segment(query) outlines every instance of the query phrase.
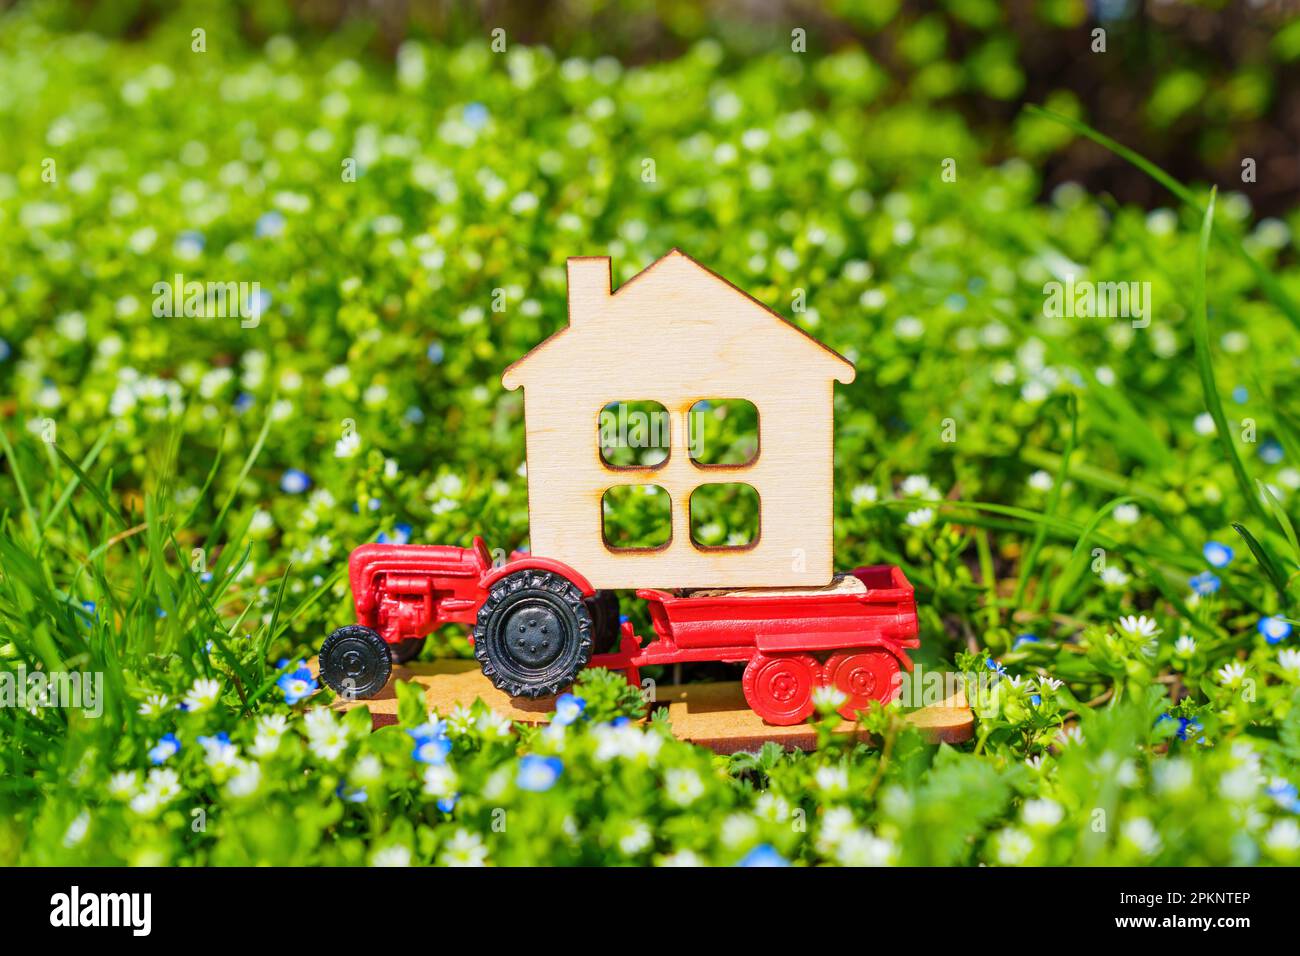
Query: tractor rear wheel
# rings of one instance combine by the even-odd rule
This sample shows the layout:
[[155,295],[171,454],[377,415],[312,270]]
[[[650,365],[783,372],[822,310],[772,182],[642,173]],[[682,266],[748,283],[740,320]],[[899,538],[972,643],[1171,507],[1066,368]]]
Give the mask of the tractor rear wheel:
[[836,652],[824,664],[825,683],[845,693],[847,699],[839,709],[840,714],[850,720],[856,719],[856,712],[867,710],[874,701],[884,702],[890,700],[897,692],[901,667],[895,656],[883,648],[859,648]]
[[473,632],[475,655],[492,684],[512,696],[535,697],[557,694],[569,686],[591,657],[593,646],[592,616],[579,588],[562,576],[552,572],[530,569],[511,573],[493,585],[479,611]]
[[348,699],[373,697],[385,687],[391,673],[392,659],[389,646],[375,631],[360,625],[350,625],[338,629],[331,633],[322,644],[319,654],[319,674],[324,683],[341,696]]
[[779,726],[799,724],[813,712],[812,692],[822,683],[822,666],[809,654],[767,654],[759,651],[748,663],[742,677],[744,695],[752,710],[768,723]]

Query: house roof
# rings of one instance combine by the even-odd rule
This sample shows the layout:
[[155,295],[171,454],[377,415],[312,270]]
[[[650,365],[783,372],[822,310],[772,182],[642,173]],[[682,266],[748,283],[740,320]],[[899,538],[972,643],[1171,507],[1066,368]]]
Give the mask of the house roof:
[[[721,283],[742,300],[757,307],[772,318],[777,328],[787,329],[798,338],[793,340],[810,347],[810,355],[826,362],[829,369],[827,377],[846,384],[854,379],[856,371],[852,363],[837,352],[819,341],[722,276],[712,271],[678,249],[674,248],[611,292],[610,300],[637,295],[638,281],[667,264],[679,261]],[[519,374],[532,359],[561,339],[574,334],[582,336],[583,328],[573,323],[571,315],[570,323],[547,338],[506,368],[501,379],[508,390],[512,390],[524,384]]]

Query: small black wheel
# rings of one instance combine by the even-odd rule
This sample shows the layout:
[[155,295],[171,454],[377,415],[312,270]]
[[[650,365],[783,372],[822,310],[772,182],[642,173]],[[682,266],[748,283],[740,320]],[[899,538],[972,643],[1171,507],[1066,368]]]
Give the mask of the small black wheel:
[[394,663],[406,663],[418,657],[426,642],[426,637],[405,639],[394,644],[388,645]]
[[593,653],[598,654],[610,653],[618,648],[621,628],[619,603],[615,592],[607,590],[599,590],[585,601],[592,619]]
[[476,657],[493,685],[513,696],[536,697],[557,694],[568,686],[592,657],[592,617],[579,589],[560,574],[537,570],[522,570],[506,576],[494,585],[479,611],[473,632]]
[[319,655],[319,674],[324,683],[341,696],[349,699],[374,697],[386,686],[391,672],[392,658],[389,646],[375,631],[360,625],[351,625],[337,629],[326,638],[321,647]]

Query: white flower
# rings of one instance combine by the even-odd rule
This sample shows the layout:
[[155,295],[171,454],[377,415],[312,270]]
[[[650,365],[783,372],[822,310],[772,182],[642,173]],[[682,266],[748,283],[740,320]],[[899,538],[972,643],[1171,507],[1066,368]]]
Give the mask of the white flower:
[[704,861],[694,851],[683,849],[667,856],[659,857],[656,861],[656,866],[669,867],[699,867],[704,865]]
[[138,772],[133,770],[114,773],[108,783],[108,793],[117,800],[127,800],[134,795],[139,785]]
[[790,817],[790,807],[788,801],[781,797],[768,791],[760,795],[755,802],[753,810],[756,817],[775,823],[783,822]]
[[168,710],[170,701],[167,695],[158,693],[154,693],[149,695],[145,701],[141,703],[138,712],[142,716],[152,718],[156,717]]
[[866,484],[859,484],[852,489],[850,493],[850,499],[852,504],[857,505],[861,505],[873,503],[878,500],[878,491],[875,486]]
[[1135,524],[1140,520],[1141,514],[1140,509],[1135,505],[1131,503],[1124,503],[1115,507],[1112,513],[1116,522],[1122,525],[1131,525]]
[[212,737],[202,737],[200,742],[205,752],[205,763],[210,769],[217,770],[232,769],[239,761],[238,748],[233,743]]
[[281,714],[270,714],[259,717],[255,726],[255,736],[249,752],[258,757],[268,757],[272,755],[278,750],[283,735],[288,726],[286,716]]
[[1125,571],[1113,565],[1107,565],[1102,571],[1100,576],[1103,586],[1112,590],[1118,590],[1123,588],[1129,583],[1130,577]]
[[1060,804],[1053,800],[1044,798],[1026,801],[1022,809],[1022,816],[1026,825],[1034,829],[1050,829],[1060,823],[1064,816],[1064,811]]
[[629,829],[618,841],[620,851],[627,856],[634,856],[643,852],[651,847],[653,843],[653,836],[650,828],[643,820],[633,820],[628,825]]
[[142,816],[149,816],[181,794],[178,774],[170,768],[155,768],[150,771],[142,789],[130,800],[131,810]]
[[361,449],[361,437],[356,431],[350,431],[336,441],[334,453],[335,457],[341,459],[349,459],[355,457]]
[[849,775],[846,767],[842,765],[836,766],[821,766],[814,772],[814,780],[818,789],[829,795],[841,795],[847,793],[849,788]]
[[462,829],[458,829],[444,847],[439,857],[439,863],[446,866],[471,867],[485,866],[488,852],[480,836]]
[[603,762],[619,758],[632,760],[642,757],[653,764],[664,740],[657,732],[643,731],[635,724],[628,723],[617,727],[609,724],[595,726],[592,731],[592,736],[598,741],[594,759]]
[[836,862],[843,866],[854,867],[880,867],[893,865],[897,857],[897,847],[891,840],[879,837],[866,830],[855,830],[848,831],[841,839],[835,853]]
[[1038,679],[1038,686],[1040,690],[1045,689],[1055,692],[1063,685],[1063,681],[1042,674]]
[[723,844],[729,848],[737,848],[752,841],[758,833],[758,821],[751,815],[738,812],[729,815],[723,820],[720,831],[720,837]]
[[703,795],[705,790],[704,785],[698,774],[694,770],[686,769],[672,769],[665,774],[664,787],[667,798],[670,802],[678,806],[687,806]]
[[933,523],[934,519],[934,509],[926,507],[908,513],[905,520],[907,525],[914,528],[922,529],[930,527]]
[[1213,416],[1208,412],[1203,412],[1195,417],[1193,424],[1194,429],[1196,433],[1202,436],[1210,436],[1216,433],[1216,426]]
[[376,754],[367,753],[360,757],[353,766],[349,778],[352,783],[363,788],[368,785],[377,784],[382,780],[383,770],[383,763]]
[[348,739],[345,727],[336,720],[332,711],[326,708],[318,707],[307,712],[304,721],[309,747],[312,753],[325,762],[332,762],[338,759],[346,748]]
[[1034,848],[1033,840],[1026,832],[1017,828],[1007,828],[998,832],[995,837],[995,859],[1002,865],[1013,866],[1023,864],[1032,852]]
[[1054,739],[1056,744],[1060,747],[1082,744],[1084,740],[1082,732],[1077,725],[1072,725],[1060,729]]
[[938,489],[932,485],[928,476],[920,474],[908,475],[901,483],[900,490],[904,498],[919,498],[927,500],[939,500],[942,496]]
[[1174,647],[1175,651],[1179,656],[1190,657],[1195,654],[1197,645],[1195,639],[1188,635],[1181,635],[1175,643]]
[[1264,844],[1273,854],[1288,856],[1300,849],[1300,825],[1293,819],[1285,819],[1275,822],[1264,837]]
[[409,867],[411,863],[411,849],[403,844],[395,844],[390,846],[375,850],[371,856],[370,865],[374,867]]
[[250,796],[257,792],[261,783],[261,768],[258,763],[240,759],[235,765],[235,771],[226,783],[226,791],[229,796],[237,799]]
[[83,809],[70,823],[65,832],[62,842],[64,847],[70,848],[82,843],[88,831],[90,822],[90,816],[88,811]]
[[1246,673],[1246,669],[1244,665],[1238,661],[1234,661],[1218,669],[1217,673],[1221,685],[1228,687],[1235,687],[1240,684]]
[[1049,492],[1053,486],[1053,478],[1051,474],[1044,470],[1040,469],[1031,474],[1028,480],[1028,484],[1031,489],[1043,493]]
[[478,730],[485,739],[505,739],[511,735],[512,724],[509,719],[491,710],[486,710],[478,718],[476,724]]
[[1278,655],[1278,663],[1281,668],[1289,674],[1300,676],[1300,649],[1289,648],[1279,650]]
[[424,785],[423,794],[439,799],[447,798],[455,795],[458,777],[455,771],[450,767],[445,765],[430,765],[425,768],[423,776]]
[[1143,615],[1134,616],[1130,615],[1120,618],[1116,623],[1117,628],[1128,637],[1133,638],[1155,639],[1163,630],[1157,626],[1155,621]]
[[191,712],[199,712],[214,705],[221,692],[221,685],[217,680],[209,678],[198,678],[194,682],[183,701],[186,709]]
[[1176,794],[1188,791],[1194,783],[1194,768],[1189,760],[1179,757],[1174,757],[1154,765],[1154,780],[1157,790],[1169,794]]
[[474,724],[474,717],[470,708],[462,704],[457,704],[448,715],[447,722],[448,733],[458,735],[468,733]]
[[1121,827],[1121,838],[1145,856],[1152,856],[1158,853],[1162,845],[1161,839],[1154,826],[1149,819],[1142,817],[1138,817],[1125,821]]
[[815,708],[821,713],[829,714],[835,711],[845,703],[848,698],[847,694],[838,688],[828,685],[824,685],[814,689],[811,696]]
[[836,806],[826,810],[822,816],[821,823],[816,840],[816,848],[824,855],[832,855],[842,840],[857,827],[851,809],[841,806]]

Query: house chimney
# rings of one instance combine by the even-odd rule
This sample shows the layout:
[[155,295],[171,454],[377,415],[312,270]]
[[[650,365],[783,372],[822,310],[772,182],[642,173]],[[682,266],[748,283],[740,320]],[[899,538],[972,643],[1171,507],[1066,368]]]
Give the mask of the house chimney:
[[567,259],[568,294],[568,311],[570,327],[577,327],[590,319],[602,308],[611,296],[611,261],[609,257],[575,257]]

